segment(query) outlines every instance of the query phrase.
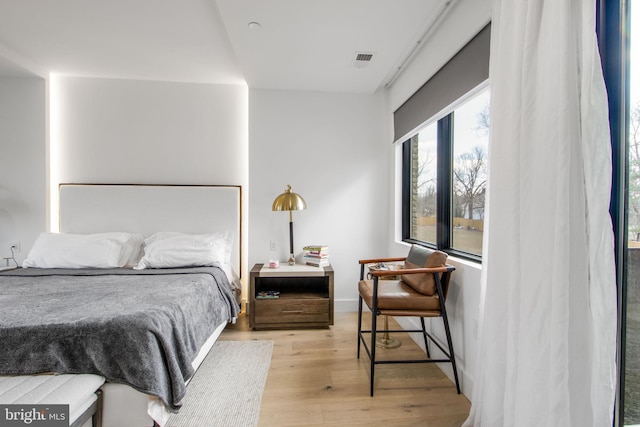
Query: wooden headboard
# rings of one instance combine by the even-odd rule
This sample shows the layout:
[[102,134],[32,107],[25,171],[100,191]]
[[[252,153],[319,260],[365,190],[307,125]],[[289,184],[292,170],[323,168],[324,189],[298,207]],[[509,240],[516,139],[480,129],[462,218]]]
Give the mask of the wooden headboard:
[[60,209],[60,232],[71,233],[93,233],[119,231],[140,233],[146,236],[159,231],[175,231],[196,234],[210,233],[220,231],[233,231],[235,235],[232,253],[232,263],[238,272],[241,271],[241,186],[195,185],[148,185],[126,184],[59,184]]

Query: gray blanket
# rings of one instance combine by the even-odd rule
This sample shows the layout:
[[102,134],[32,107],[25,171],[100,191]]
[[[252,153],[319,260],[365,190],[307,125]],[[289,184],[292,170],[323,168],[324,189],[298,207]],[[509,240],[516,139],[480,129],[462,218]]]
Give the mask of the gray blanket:
[[0,375],[36,374],[44,372],[67,373],[91,373],[103,375],[108,381],[127,384],[144,393],[158,396],[171,411],[177,411],[185,394],[185,383],[194,373],[191,363],[202,345],[220,323],[235,318],[239,310],[226,275],[217,267],[157,270],[97,269],[70,270],[64,269],[21,269],[0,273]]

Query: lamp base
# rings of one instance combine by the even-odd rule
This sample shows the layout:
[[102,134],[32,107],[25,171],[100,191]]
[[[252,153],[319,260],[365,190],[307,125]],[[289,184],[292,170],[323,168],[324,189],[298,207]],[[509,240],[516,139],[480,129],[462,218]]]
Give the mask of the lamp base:
[[[390,337],[388,332],[384,332],[382,336],[376,339],[376,347],[380,348],[393,349],[397,348],[401,346],[401,342],[394,338]],[[388,316],[384,315],[384,326],[385,330],[389,330],[389,323]]]
[[381,348],[389,349],[393,349],[397,348],[401,346],[401,342],[398,340],[392,337],[390,337],[388,333],[384,333],[383,337],[380,337],[376,339],[376,347]]
[[290,265],[294,265],[296,264],[296,260],[294,255],[292,254],[291,253],[288,260],[288,264]]

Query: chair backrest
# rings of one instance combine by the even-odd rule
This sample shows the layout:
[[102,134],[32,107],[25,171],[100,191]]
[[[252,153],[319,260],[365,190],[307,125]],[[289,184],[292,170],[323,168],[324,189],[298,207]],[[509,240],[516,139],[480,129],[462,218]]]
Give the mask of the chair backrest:
[[[437,251],[413,244],[405,261],[405,268],[437,267],[446,265],[447,254],[441,251]],[[418,292],[427,295],[434,295],[436,292],[435,280],[433,274],[408,274],[402,276],[402,280]],[[450,276],[449,272],[441,275],[441,283],[444,297],[446,298]]]
[[406,260],[407,261],[415,265],[420,267],[424,266],[428,258],[434,251],[418,245],[412,245],[408,254]]

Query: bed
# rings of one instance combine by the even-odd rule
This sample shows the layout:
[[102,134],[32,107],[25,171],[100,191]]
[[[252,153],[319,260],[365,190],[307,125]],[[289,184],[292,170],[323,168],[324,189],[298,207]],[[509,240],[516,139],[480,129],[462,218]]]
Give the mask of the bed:
[[[0,273],[0,298],[5,309],[0,314],[0,375],[25,375],[39,373],[92,373],[105,376],[103,426],[163,426],[171,412],[179,411],[189,381],[225,326],[239,314],[241,246],[241,188],[233,186],[77,185],[60,186],[60,233],[42,233],[24,263],[27,268]],[[86,257],[90,267],[84,269]]]

